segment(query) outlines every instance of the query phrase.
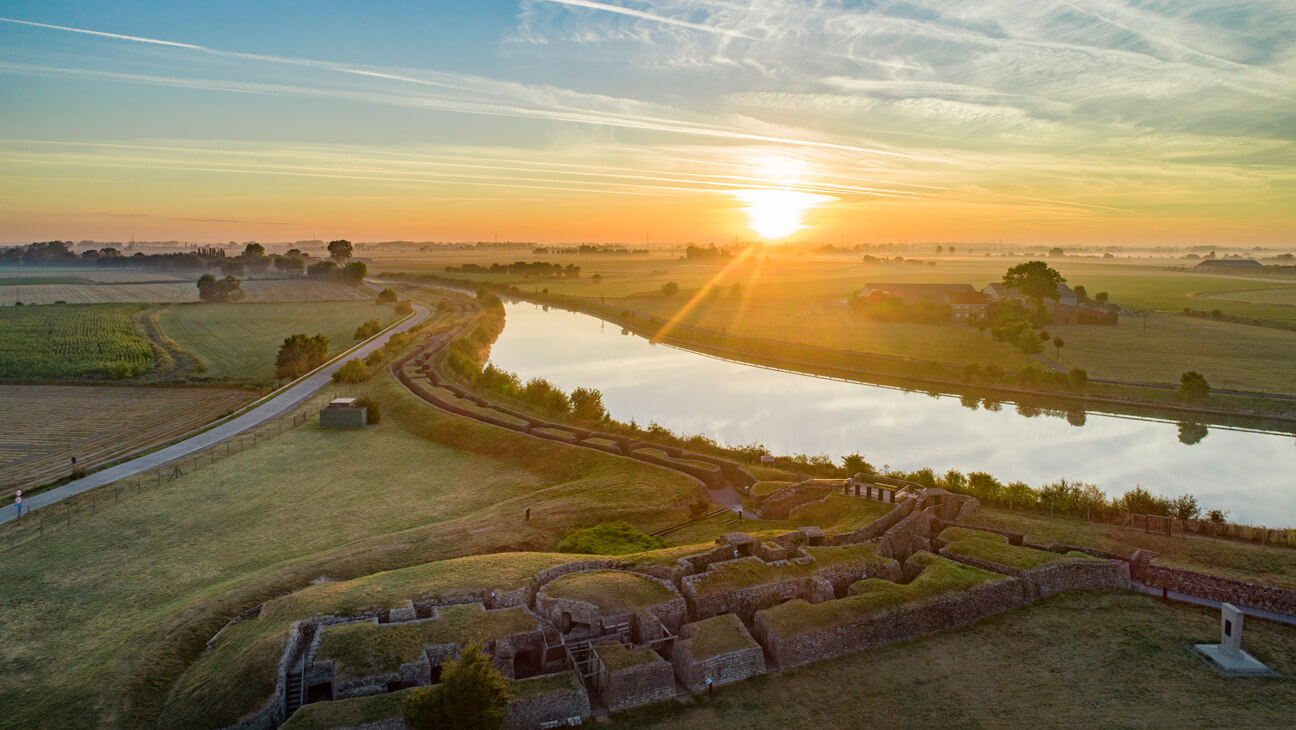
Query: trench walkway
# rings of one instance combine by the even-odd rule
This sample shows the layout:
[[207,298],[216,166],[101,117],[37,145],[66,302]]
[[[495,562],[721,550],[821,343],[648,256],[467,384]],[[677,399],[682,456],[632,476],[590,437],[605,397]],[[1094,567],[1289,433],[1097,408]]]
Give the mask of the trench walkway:
[[[348,358],[363,358],[386,344],[391,335],[411,330],[431,314],[428,308],[414,303],[414,314],[407,319],[354,350],[350,350],[272,399],[225,423],[158,450],[102,470],[23,500],[24,514],[98,487],[153,469],[225,441],[291,410],[308,399],[331,381],[332,376]],[[6,506],[0,512],[0,525],[16,519],[18,511],[12,506]]]

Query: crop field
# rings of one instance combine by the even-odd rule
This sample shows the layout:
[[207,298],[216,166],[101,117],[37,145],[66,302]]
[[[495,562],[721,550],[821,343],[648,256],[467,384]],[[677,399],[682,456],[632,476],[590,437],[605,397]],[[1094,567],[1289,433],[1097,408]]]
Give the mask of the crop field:
[[92,468],[149,445],[192,430],[256,398],[251,391],[226,388],[172,388],[96,386],[0,385],[0,412],[8,415],[0,424],[0,497],[8,497],[17,488],[30,488],[70,474],[72,457],[76,457],[78,467]]
[[[683,475],[590,450],[541,441],[441,413],[422,403],[385,375],[370,387],[383,402],[383,424],[362,430],[327,430],[309,424],[157,487],[80,517],[4,552],[0,565],[0,603],[7,608],[0,632],[0,725],[15,727],[136,727],[155,724],[126,713],[157,709],[170,683],[232,614],[323,575],[340,580],[439,559],[484,552],[553,549],[565,527],[624,519],[648,531],[684,521],[699,488]],[[152,685],[153,671],[175,671],[162,685]],[[529,523],[521,518],[526,507],[533,509]]]
[[15,307],[0,311],[0,378],[31,379],[127,378],[145,374],[155,366],[156,358],[152,345],[137,334],[132,322],[132,315],[141,310],[143,305],[52,305],[40,307]]
[[308,303],[304,302],[215,304],[188,304],[169,307],[158,317],[163,331],[183,350],[197,357],[205,365],[204,377],[215,379],[264,381],[273,379],[275,356],[284,339],[295,333],[322,333],[329,338],[331,354],[339,353],[355,344],[353,336],[356,328],[367,320],[378,319],[386,326],[397,318],[392,309],[365,301]]
[[[177,303],[198,301],[196,284],[197,276],[181,279],[154,274],[155,280],[128,279],[118,282],[100,283],[92,279],[79,280],[67,277],[34,276],[17,278],[6,278],[0,273],[0,306],[11,306],[20,301],[27,306],[59,303]],[[286,302],[366,300],[373,296],[369,289],[337,283],[295,278],[291,279],[243,279],[242,286],[245,296],[244,302]]]

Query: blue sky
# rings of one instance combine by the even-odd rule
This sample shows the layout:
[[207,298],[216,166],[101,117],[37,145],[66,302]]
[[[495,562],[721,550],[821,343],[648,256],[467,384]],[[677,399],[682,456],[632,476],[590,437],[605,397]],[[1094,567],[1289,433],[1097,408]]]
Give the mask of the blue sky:
[[161,237],[292,239],[300,230],[345,225],[354,238],[478,238],[503,220],[510,236],[541,240],[638,239],[648,221],[662,240],[724,240],[743,233],[751,190],[775,190],[759,200],[806,201],[804,240],[1079,240],[1097,242],[1290,242],[1296,162],[1296,3],[1277,0],[1138,2],[1132,0],[895,2],[521,0],[512,2],[283,2],[173,3],[6,2],[0,12],[0,179],[0,240],[120,235],[117,217]]

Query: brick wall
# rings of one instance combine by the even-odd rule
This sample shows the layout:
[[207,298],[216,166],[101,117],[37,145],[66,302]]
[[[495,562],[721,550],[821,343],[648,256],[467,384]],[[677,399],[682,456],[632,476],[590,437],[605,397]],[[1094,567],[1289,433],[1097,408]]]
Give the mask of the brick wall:
[[1246,581],[1211,575],[1183,569],[1149,564],[1139,577],[1146,585],[1256,609],[1296,615],[1296,590],[1273,587]]
[[897,503],[897,506],[885,515],[862,528],[853,532],[833,534],[826,539],[826,545],[836,546],[866,542],[882,535],[910,514],[914,510],[915,505],[913,500],[906,499]]
[[602,699],[610,712],[670,698],[675,695],[675,682],[672,664],[658,657],[654,662],[634,665],[615,672],[609,672],[605,665],[601,668],[599,686]]
[[[671,657],[675,675],[690,691],[698,692],[706,690],[705,679],[709,676],[716,687],[766,673],[766,667],[762,648],[752,640],[751,646],[703,658],[693,656],[697,623],[682,626],[681,639],[676,642]],[[733,618],[733,623],[746,635],[747,631],[737,619]]]
[[[708,572],[683,578],[681,591],[688,603],[689,612],[695,621],[726,613],[734,613],[749,621],[756,611],[795,598],[799,598],[815,603],[833,598],[832,585],[827,581],[806,576],[793,577],[729,591],[708,592],[705,584],[712,577]],[[762,566],[767,565],[757,557],[752,556],[729,561],[733,563],[748,562]]]
[[779,668],[787,668],[837,656],[888,643],[914,638],[942,629],[958,626],[1024,605],[1030,601],[1030,587],[1025,581],[1014,578],[1004,578],[955,595],[899,607],[883,615],[866,618],[845,626],[809,632],[793,636],[782,636],[758,612],[753,633],[765,645]]
[[587,718],[591,712],[588,694],[574,673],[568,672],[570,686],[566,689],[549,693],[510,700],[504,726],[504,730],[534,730],[540,727],[541,723],[561,721],[573,718]]

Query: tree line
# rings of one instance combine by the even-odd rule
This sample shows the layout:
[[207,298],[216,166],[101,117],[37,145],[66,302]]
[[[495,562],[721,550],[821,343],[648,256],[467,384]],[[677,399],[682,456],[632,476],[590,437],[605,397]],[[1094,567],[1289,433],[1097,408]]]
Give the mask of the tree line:
[[445,273],[508,275],[521,276],[531,278],[579,278],[581,267],[573,264],[565,265],[540,261],[527,262],[517,261],[510,264],[494,263],[487,267],[472,263],[467,263],[460,266],[445,266]]

